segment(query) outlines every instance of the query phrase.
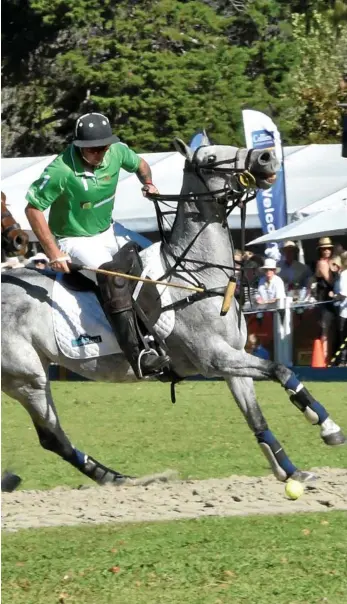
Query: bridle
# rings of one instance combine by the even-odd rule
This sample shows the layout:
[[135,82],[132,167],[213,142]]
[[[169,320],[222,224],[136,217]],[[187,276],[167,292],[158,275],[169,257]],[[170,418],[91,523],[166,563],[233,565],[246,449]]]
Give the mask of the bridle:
[[[214,160],[215,156],[211,156],[211,160],[208,160],[207,164],[199,164],[196,160],[197,152],[206,145],[202,145],[196,149],[191,160],[186,160],[185,166],[183,172],[186,173],[195,173],[196,175],[206,188],[206,192],[182,194],[168,194],[164,195],[156,194],[151,194],[147,196],[155,202],[193,202],[197,200],[211,199],[211,197],[220,203],[235,201],[235,204],[230,211],[236,207],[244,194],[246,189],[256,189],[256,181],[253,175],[248,171],[250,156],[252,150],[248,151],[245,163],[245,168],[229,167],[225,167],[225,164],[237,164],[239,152],[239,150],[234,158],[217,161]],[[234,189],[226,183],[225,187],[212,191],[208,188],[207,183],[203,176],[203,172],[225,175],[237,176],[238,182],[238,189]],[[253,199],[255,194],[247,200]]]
[[[206,164],[201,164],[196,161],[197,153],[204,145],[197,148],[191,160],[186,160],[183,174],[194,173],[206,189],[206,192],[171,195],[167,194],[148,194],[148,198],[153,201],[156,212],[160,236],[165,254],[167,270],[160,279],[168,279],[179,266],[188,274],[191,280],[185,278],[186,281],[203,289],[204,293],[195,293],[185,299],[185,303],[189,304],[199,299],[212,296],[220,295],[224,296],[224,288],[208,288],[196,278],[192,270],[185,267],[187,263],[207,268],[217,268],[231,273],[230,280],[236,282],[235,273],[235,266],[225,265],[188,258],[187,254],[203,231],[209,226],[210,220],[206,222],[181,254],[177,255],[172,250],[168,239],[165,233],[164,224],[165,216],[174,213],[172,209],[168,211],[164,211],[160,208],[159,203],[167,205],[171,202],[179,203],[214,200],[219,204],[224,205],[226,210],[223,225],[227,227],[227,218],[234,208],[239,206],[241,213],[241,251],[244,252],[245,238],[246,204],[256,196],[256,181],[254,177],[248,170],[251,150],[247,154],[244,168],[237,168],[239,150],[234,158],[216,161],[215,156],[211,155]],[[224,188],[211,191],[204,176],[205,173],[236,176],[236,189],[230,179],[226,180]],[[235,265],[233,244],[229,229],[228,230],[229,239],[233,256],[233,262]],[[242,294],[243,269],[241,263],[241,296]],[[173,264],[169,262],[169,258],[174,260]],[[180,305],[178,301],[174,306]]]

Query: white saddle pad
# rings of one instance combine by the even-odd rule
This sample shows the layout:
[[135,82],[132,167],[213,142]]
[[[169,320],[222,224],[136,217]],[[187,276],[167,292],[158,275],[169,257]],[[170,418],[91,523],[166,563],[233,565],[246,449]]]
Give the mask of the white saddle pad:
[[62,283],[62,275],[58,273],[53,287],[52,298],[53,323],[56,341],[60,351],[68,358],[77,359],[83,359],[114,354],[122,352],[116,338],[95,294],[91,291],[85,292],[68,290]]
[[[94,292],[71,291],[62,284],[62,275],[58,273],[53,286],[52,299],[53,323],[56,341],[59,349],[66,357],[81,360],[101,356],[122,353],[117,340]],[[141,256],[144,266],[143,276],[158,279],[164,272],[160,255],[160,243],[157,243],[142,251]],[[173,329],[175,320],[174,310],[169,310],[162,313],[154,327],[155,332],[162,340],[166,339]],[[171,299],[169,288],[162,286],[156,286],[161,299],[162,306],[170,305]],[[134,291],[135,300],[139,294],[142,284],[139,282]]]

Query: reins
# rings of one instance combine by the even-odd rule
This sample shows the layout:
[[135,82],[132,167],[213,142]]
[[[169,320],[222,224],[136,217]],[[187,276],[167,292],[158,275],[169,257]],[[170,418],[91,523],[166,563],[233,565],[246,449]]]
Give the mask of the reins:
[[[245,238],[246,204],[257,195],[254,190],[256,184],[255,179],[247,169],[249,161],[250,151],[247,155],[245,165],[246,169],[219,167],[226,164],[235,164],[238,158],[216,161],[200,166],[193,161],[198,148],[191,162],[186,162],[184,172],[194,172],[206,189],[206,192],[171,195],[159,194],[147,194],[148,198],[154,203],[160,236],[164,252],[174,260],[173,265],[166,259],[167,269],[161,279],[168,279],[179,266],[189,275],[191,281],[185,276],[185,280],[192,285],[202,289],[204,293],[199,292],[198,296],[194,295],[184,299],[187,304],[208,296],[224,296],[221,312],[222,316],[228,312],[236,287],[234,251],[229,228],[228,232],[233,258],[234,266],[226,265],[189,258],[187,254],[203,231],[211,222],[207,221],[189,243],[183,252],[178,255],[173,252],[165,232],[164,223],[165,216],[176,212],[174,211],[162,211],[159,204],[167,205],[171,202],[181,203],[210,200],[214,199],[218,204],[227,203],[226,211],[225,224],[228,217],[235,207],[240,206],[241,212],[241,240],[242,254],[245,249]],[[232,272],[227,287],[223,292],[220,288],[212,288],[206,289],[205,285],[200,282],[193,272],[185,267],[186,264],[200,265],[204,268],[215,268]],[[203,172],[238,175],[240,189],[236,190],[226,183],[224,188],[210,191],[203,176]],[[244,270],[241,262],[241,292],[243,293]],[[241,316],[241,311],[238,318],[240,327]]]

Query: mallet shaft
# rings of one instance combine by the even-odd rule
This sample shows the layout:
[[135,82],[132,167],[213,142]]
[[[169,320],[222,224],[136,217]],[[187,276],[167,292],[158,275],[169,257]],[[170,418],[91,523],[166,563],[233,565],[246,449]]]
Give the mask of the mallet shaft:
[[86,270],[91,271],[97,273],[120,277],[130,280],[139,281],[145,283],[154,284],[171,287],[183,289],[203,293],[205,290],[202,288],[194,286],[188,286],[180,284],[173,283],[157,280],[153,280],[148,278],[144,278],[126,274],[119,272],[113,271],[109,271],[104,269],[92,268],[87,266],[81,265],[78,270]]

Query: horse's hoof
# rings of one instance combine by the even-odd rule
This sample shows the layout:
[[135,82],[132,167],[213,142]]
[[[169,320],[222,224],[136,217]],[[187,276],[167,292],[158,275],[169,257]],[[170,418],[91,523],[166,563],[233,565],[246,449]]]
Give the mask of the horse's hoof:
[[341,430],[338,430],[340,431],[330,434],[326,435],[322,435],[322,439],[325,443],[326,444],[330,446],[339,446],[344,445],[347,443],[347,439],[346,438]]
[[124,484],[128,482],[128,481],[132,481],[136,478],[131,476],[118,474],[118,475],[114,477],[113,484],[115,484],[119,486]]
[[19,476],[8,471],[5,471],[1,479],[1,492],[14,492],[21,482],[21,478]]
[[120,486],[124,484],[130,480],[134,480],[134,478],[130,476],[126,475],[123,475],[119,473],[108,470],[104,475],[104,476],[97,481],[100,486],[110,485],[110,484],[118,486]]
[[297,470],[288,478],[291,480],[295,480],[299,482],[304,483],[315,481],[317,477],[314,473],[306,471]]

